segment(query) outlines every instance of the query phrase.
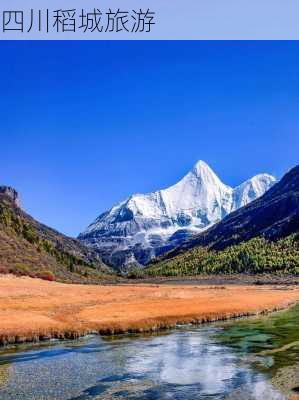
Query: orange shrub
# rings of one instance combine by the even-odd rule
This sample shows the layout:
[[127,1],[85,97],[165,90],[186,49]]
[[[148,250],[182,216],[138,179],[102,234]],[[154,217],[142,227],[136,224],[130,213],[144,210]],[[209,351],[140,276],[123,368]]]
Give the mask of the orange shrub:
[[38,278],[49,281],[54,281],[55,279],[54,274],[50,271],[43,271],[36,274],[37,279]]
[[0,274],[8,274],[9,272],[8,268],[4,267],[5,266],[0,265]]

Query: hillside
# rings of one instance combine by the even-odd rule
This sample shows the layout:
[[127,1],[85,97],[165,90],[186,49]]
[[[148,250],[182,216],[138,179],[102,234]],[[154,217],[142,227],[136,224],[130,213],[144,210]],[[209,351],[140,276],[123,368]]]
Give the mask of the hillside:
[[14,189],[2,186],[0,189],[0,272],[5,273],[11,272],[17,275],[26,275],[40,277],[45,279],[72,282],[84,282],[95,281],[104,277],[110,270],[103,264],[98,255],[75,239],[70,238],[38,222],[20,208],[19,198],[17,193]]
[[262,272],[281,271],[299,274],[299,250],[298,246],[299,218],[299,165],[291,170],[276,184],[260,198],[231,214],[205,232],[187,241],[181,246],[170,252],[162,258],[156,260],[147,270],[150,274],[157,275],[195,274],[202,272],[230,273],[235,272]]
[[296,234],[277,241],[270,241],[264,238],[254,238],[246,242],[231,246],[219,251],[199,246],[181,253],[172,258],[161,260],[152,264],[146,269],[146,273],[151,276],[175,276],[205,274],[222,274],[245,273],[257,274],[266,273],[279,273],[299,275],[299,236]]

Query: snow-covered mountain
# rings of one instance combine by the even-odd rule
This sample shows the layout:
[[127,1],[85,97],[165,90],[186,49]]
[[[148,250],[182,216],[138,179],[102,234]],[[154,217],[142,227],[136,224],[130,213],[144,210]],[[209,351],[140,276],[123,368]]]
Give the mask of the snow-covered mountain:
[[220,220],[231,212],[247,204],[265,193],[277,180],[269,174],[261,174],[252,178],[235,188],[231,188],[223,183],[205,162],[200,161],[195,164],[192,170],[177,183],[169,188],[146,194],[135,194],[99,216],[84,232],[79,235],[79,239],[89,246],[98,250],[104,261],[109,264],[120,268],[132,263],[145,264],[155,257],[173,248],[188,236],[203,230]]

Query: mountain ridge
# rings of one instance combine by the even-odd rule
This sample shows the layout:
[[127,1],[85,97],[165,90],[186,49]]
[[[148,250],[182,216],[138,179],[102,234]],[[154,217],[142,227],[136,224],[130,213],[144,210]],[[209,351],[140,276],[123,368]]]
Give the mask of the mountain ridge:
[[[198,271],[207,262],[212,267],[216,262],[220,272],[226,273],[230,266],[225,264],[229,259],[230,265],[238,264],[245,268],[247,264],[255,260],[257,266],[262,270],[270,262],[278,269],[289,268],[289,271],[299,273],[299,164],[286,173],[281,180],[256,200],[230,214],[206,231],[184,242],[179,246],[163,256],[153,261],[153,265],[162,263],[167,269],[172,262],[179,270],[186,260],[193,265],[197,264]],[[263,257],[263,253],[267,253],[267,257]],[[207,264],[204,268],[208,268]]]
[[175,184],[167,188],[146,194],[136,194],[117,204],[107,211],[103,213],[78,236],[79,240],[98,251],[106,263],[118,267],[131,263],[146,264],[153,258],[170,250],[186,237],[207,228],[220,220],[231,212],[258,197],[271,187],[277,180],[269,174],[260,174],[244,182],[234,189],[223,183],[209,166],[200,159],[187,174]]
[[20,204],[18,192],[13,188],[5,186],[0,186],[0,269],[2,273],[9,272],[19,275],[39,276],[44,274],[60,281],[75,282],[84,282],[90,280],[95,281],[110,271],[101,260],[98,254],[91,249],[86,247],[76,239],[68,237],[49,227],[37,221],[20,208]]

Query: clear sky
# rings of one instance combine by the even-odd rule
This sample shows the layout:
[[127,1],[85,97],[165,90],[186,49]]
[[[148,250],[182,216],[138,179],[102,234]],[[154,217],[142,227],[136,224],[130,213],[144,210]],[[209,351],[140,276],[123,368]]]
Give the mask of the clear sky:
[[75,236],[102,212],[133,193],[154,191],[174,183],[186,173],[197,160],[201,159],[207,162],[225,183],[233,186],[260,172],[269,172],[279,177],[298,162],[299,142],[299,42],[132,42],[0,42],[1,55],[0,72],[1,87],[0,98],[0,184],[12,185],[20,192],[24,209],[39,220],[67,234]]

